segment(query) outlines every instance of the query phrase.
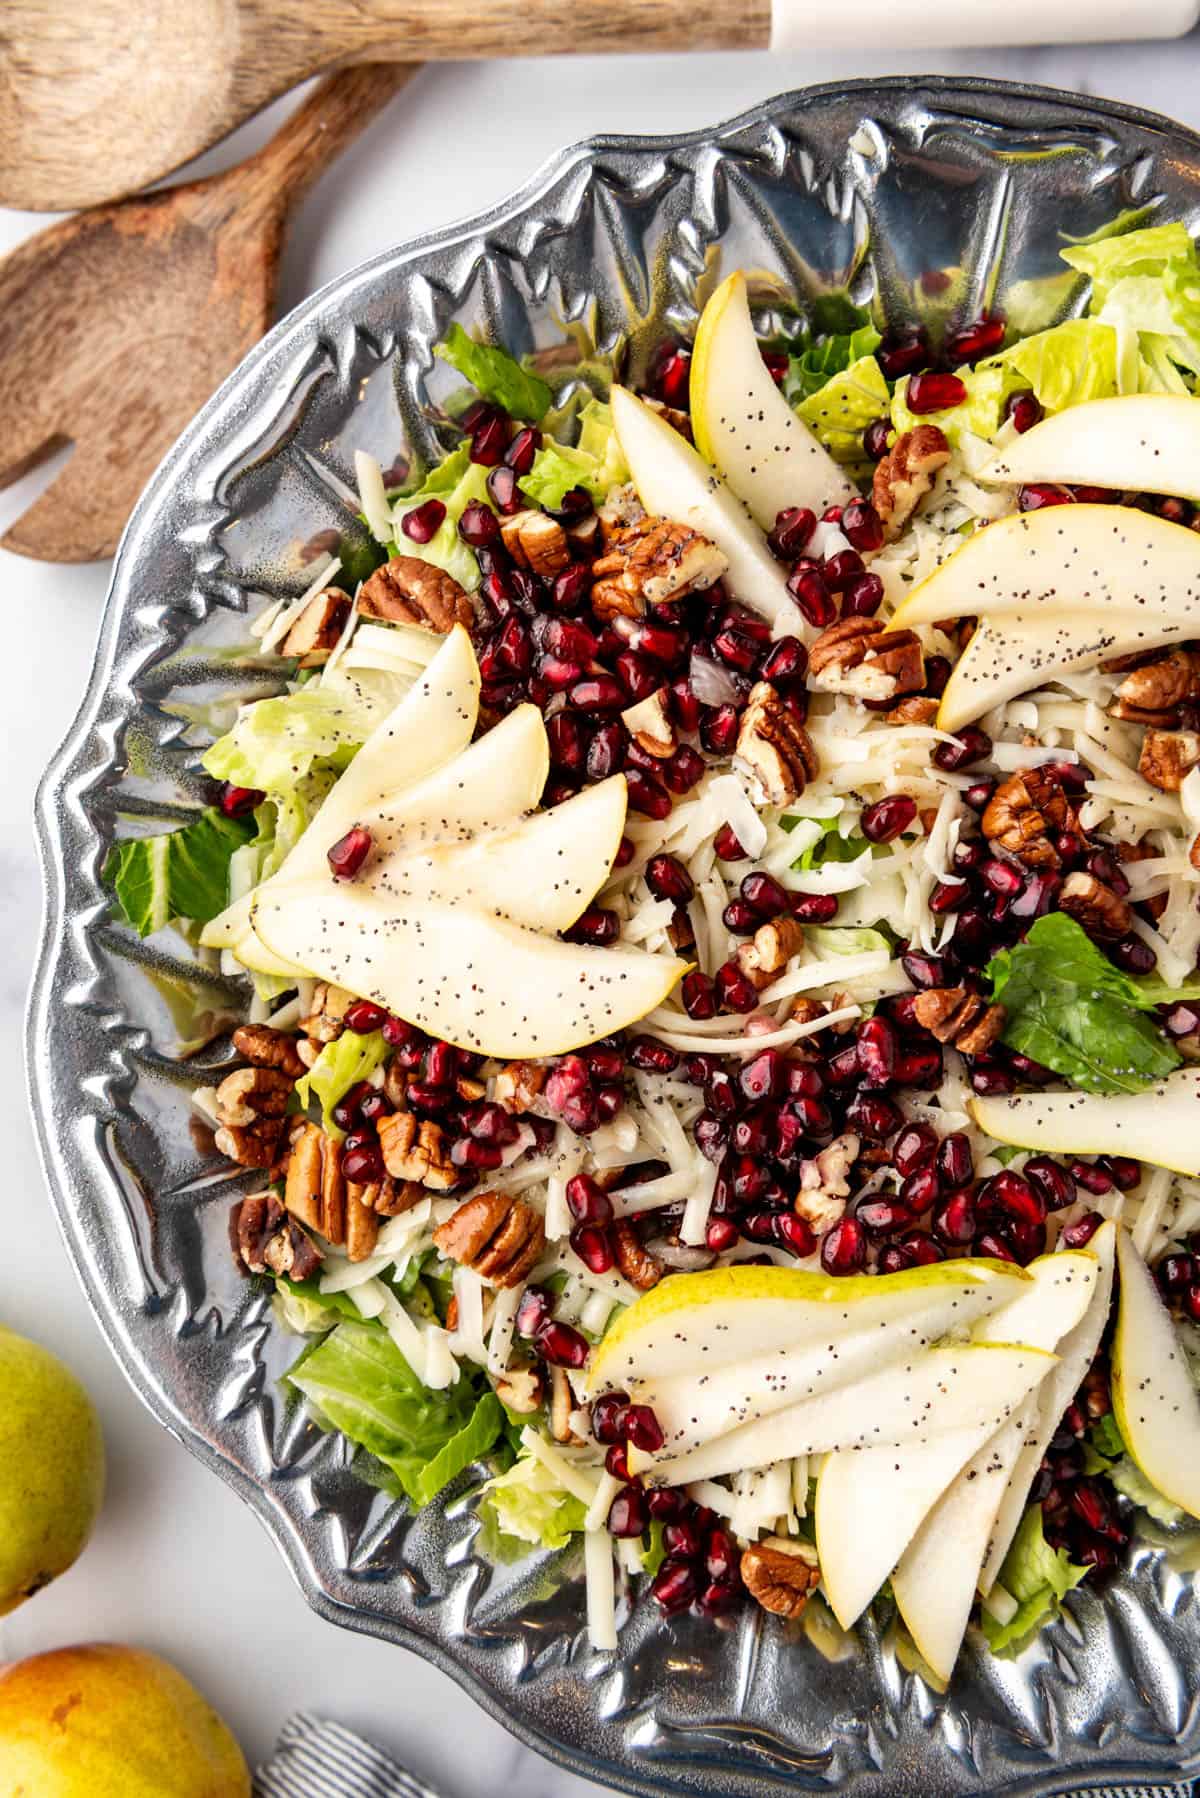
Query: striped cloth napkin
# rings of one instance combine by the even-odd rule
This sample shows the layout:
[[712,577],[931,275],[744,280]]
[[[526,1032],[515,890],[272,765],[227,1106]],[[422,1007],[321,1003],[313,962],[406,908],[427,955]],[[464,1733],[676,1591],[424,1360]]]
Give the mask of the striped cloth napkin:
[[[340,1725],[300,1712],[285,1725],[271,1760],[257,1770],[253,1786],[254,1798],[440,1798],[436,1793],[377,1748]],[[1200,1789],[1175,1784],[1093,1788],[1063,1795],[1063,1798],[1200,1798]]]

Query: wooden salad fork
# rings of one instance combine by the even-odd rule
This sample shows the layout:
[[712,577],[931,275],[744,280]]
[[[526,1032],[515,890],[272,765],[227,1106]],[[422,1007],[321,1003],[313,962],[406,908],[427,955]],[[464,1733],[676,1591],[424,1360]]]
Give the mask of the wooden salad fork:
[[[417,64],[365,64],[325,78],[260,152],[220,175],[92,210],[43,230],[0,261],[0,385],[9,409],[0,449],[0,488],[11,483],[70,442],[75,449],[62,471],[1,539],[4,548],[47,561],[82,562],[110,556],[141,489],[175,438],[272,322],[284,234],[291,211],[332,160],[360,134],[411,76]],[[135,121],[126,115],[125,130],[136,137]]]

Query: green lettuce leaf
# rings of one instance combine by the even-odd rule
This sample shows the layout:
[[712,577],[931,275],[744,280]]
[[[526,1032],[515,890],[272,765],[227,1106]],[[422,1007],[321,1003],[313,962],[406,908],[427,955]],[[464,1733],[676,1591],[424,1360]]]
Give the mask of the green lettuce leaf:
[[232,729],[207,749],[201,763],[214,778],[276,794],[294,793],[311,774],[314,763],[332,760],[336,767],[344,766],[369,733],[370,719],[345,695],[334,696],[311,684],[296,692],[258,701],[243,713]]
[[272,1308],[277,1320],[286,1328],[298,1334],[309,1335],[324,1334],[344,1319],[359,1320],[361,1315],[349,1292],[321,1293],[318,1276],[299,1283],[278,1275]]
[[993,1652],[1017,1652],[1038,1629],[1056,1615],[1063,1597],[1086,1577],[1089,1568],[1071,1563],[1064,1550],[1053,1550],[1045,1540],[1041,1507],[1033,1504],[1026,1511],[1000,1571],[999,1582],[1018,1602],[1018,1612],[1004,1625],[985,1611],[981,1618],[983,1631]]
[[838,461],[847,464],[863,463],[862,433],[875,418],[890,411],[891,399],[887,383],[873,355],[860,357],[846,368],[835,373],[810,395],[792,408]]
[[[467,505],[473,502],[491,504],[486,484],[489,469],[470,460],[468,445],[464,444],[447,456],[428,476],[422,486],[397,505],[394,511],[397,552],[424,560],[450,574],[466,591],[474,591],[481,581],[478,562],[473,550],[458,536],[458,523]],[[405,536],[401,529],[401,519],[433,496],[440,499],[446,508],[446,515],[439,529],[428,542],[418,543]]]
[[463,1470],[488,1452],[503,1429],[504,1413],[494,1394],[466,1375],[448,1390],[436,1391],[424,1388],[386,1331],[375,1323],[344,1321],[288,1372],[287,1380],[309,1400],[321,1426],[337,1430],[388,1467],[415,1506],[426,1505]]
[[1091,319],[1073,319],[1013,344],[978,368],[977,375],[998,373],[1002,381],[1002,401],[1010,391],[1030,387],[1046,411],[1052,413],[1089,400],[1111,396],[1122,390],[1118,377],[1118,334],[1111,324]]
[[204,923],[221,913],[228,901],[230,858],[247,843],[254,827],[248,819],[230,819],[216,808],[206,808],[194,823],[153,836],[127,839],[114,844],[105,863],[104,877],[111,886],[124,919],[144,938],[179,917]]
[[788,358],[788,370],[783,383],[784,396],[793,408],[819,390],[833,375],[844,371],[857,361],[873,356],[882,341],[880,334],[868,320],[851,331],[821,336],[809,342],[800,354],[791,354]]
[[811,927],[806,930],[805,943],[819,955],[855,955],[882,950],[890,952],[891,946],[887,937],[879,930],[867,927]]
[[539,377],[524,368],[503,349],[475,342],[457,322],[450,327],[444,340],[435,347],[435,355],[455,367],[482,397],[500,406],[517,418],[539,422],[548,410],[553,396],[550,387]]
[[359,1034],[346,1029],[338,1038],[325,1044],[309,1071],[298,1081],[295,1090],[302,1108],[306,1108],[314,1097],[320,1102],[322,1109],[322,1129],[338,1141],[344,1134],[333,1118],[333,1109],[350,1088],[370,1075],[387,1058],[388,1048],[381,1031]]
[[1176,222],[1130,231],[1123,235],[1072,246],[1059,251],[1062,261],[1090,278],[1092,285],[1090,308],[1094,313],[1101,310],[1115,285],[1121,280],[1140,275],[1160,276],[1165,266],[1173,260],[1194,261],[1194,247],[1186,225]]
[[1037,920],[1022,943],[995,956],[985,971],[992,982],[992,997],[1008,1011],[1003,1041],[1084,1089],[1103,1092],[1139,1092],[1179,1066],[1179,1054],[1144,1011],[1159,1002],[1108,960],[1075,921],[1058,912]]
[[[843,863],[857,860],[869,846],[865,838],[852,834],[842,835],[837,818],[817,819],[823,834],[804,851],[793,865],[798,870],[807,872],[829,863]],[[798,816],[782,819],[783,827],[789,830],[804,820]]]
[[521,479],[521,491],[534,503],[552,511],[560,509],[566,493],[576,486],[584,487],[597,501],[602,501],[613,486],[628,481],[629,475],[612,422],[611,410],[607,403],[592,399],[581,409],[579,441],[572,447],[549,438],[538,451],[529,474]]
[[532,1454],[523,1452],[510,1469],[489,1481],[482,1490],[478,1508],[485,1521],[503,1535],[553,1550],[564,1548],[573,1534],[583,1529],[586,1510],[581,1501],[558,1484],[552,1472]]
[[938,425],[951,444],[958,444],[965,432],[990,440],[999,429],[1010,384],[1006,371],[993,360],[974,369],[955,371],[967,389],[967,398],[960,405],[941,411],[918,414],[911,411],[907,403],[909,376],[898,382],[890,406],[891,419],[898,434],[908,431],[923,423]]
[[1107,1470],[1107,1476],[1113,1486],[1136,1506],[1160,1523],[1167,1525],[1178,1524],[1188,1513],[1160,1492],[1146,1477],[1131,1456],[1126,1454]]
[[1109,1459],[1118,1459],[1126,1453],[1124,1440],[1114,1413],[1110,1411],[1091,1427],[1089,1434],[1090,1443],[1098,1453]]

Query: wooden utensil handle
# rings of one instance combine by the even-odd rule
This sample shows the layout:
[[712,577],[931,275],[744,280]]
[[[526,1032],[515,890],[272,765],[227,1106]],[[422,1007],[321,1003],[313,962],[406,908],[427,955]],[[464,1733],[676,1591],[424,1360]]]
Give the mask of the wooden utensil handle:
[[420,67],[419,63],[385,61],[346,68],[325,77],[249,164],[261,191],[290,205],[297,203],[328,165],[355,140]]

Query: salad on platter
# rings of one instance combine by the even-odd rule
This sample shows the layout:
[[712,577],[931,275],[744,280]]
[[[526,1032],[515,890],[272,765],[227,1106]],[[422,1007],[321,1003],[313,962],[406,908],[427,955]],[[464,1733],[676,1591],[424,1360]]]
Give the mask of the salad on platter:
[[1185,227],[1168,223],[1069,246],[1079,314],[1023,339],[998,315],[967,322],[937,345],[845,304],[836,330],[783,329],[741,272],[710,291],[692,345],[663,345],[638,390],[585,341],[519,359],[452,326],[437,352],[463,380],[441,411],[447,453],[432,468],[388,470],[358,454],[358,500],[375,552],[322,548],[296,597],[260,609],[248,653],[277,672],[276,692],[237,706],[202,756],[214,802],[179,830],[121,836],[105,872],[132,930],[182,930],[205,965],[246,977],[247,1008],[220,1079],[192,1095],[218,1154],[247,1174],[230,1220],[234,1256],[297,1342],[287,1386],[360,1452],[363,1476],[421,1507],[473,1469],[483,1554],[582,1553],[592,1647],[612,1651],[632,1603],[721,1620],[758,1604],[838,1658],[867,1611],[884,1620],[903,1663],[944,1686],[966,1638],[996,1654],[1020,1650],[1080,1582],[1104,1579],[1138,1528],[1186,1545],[1200,1494],[1200,264]]

